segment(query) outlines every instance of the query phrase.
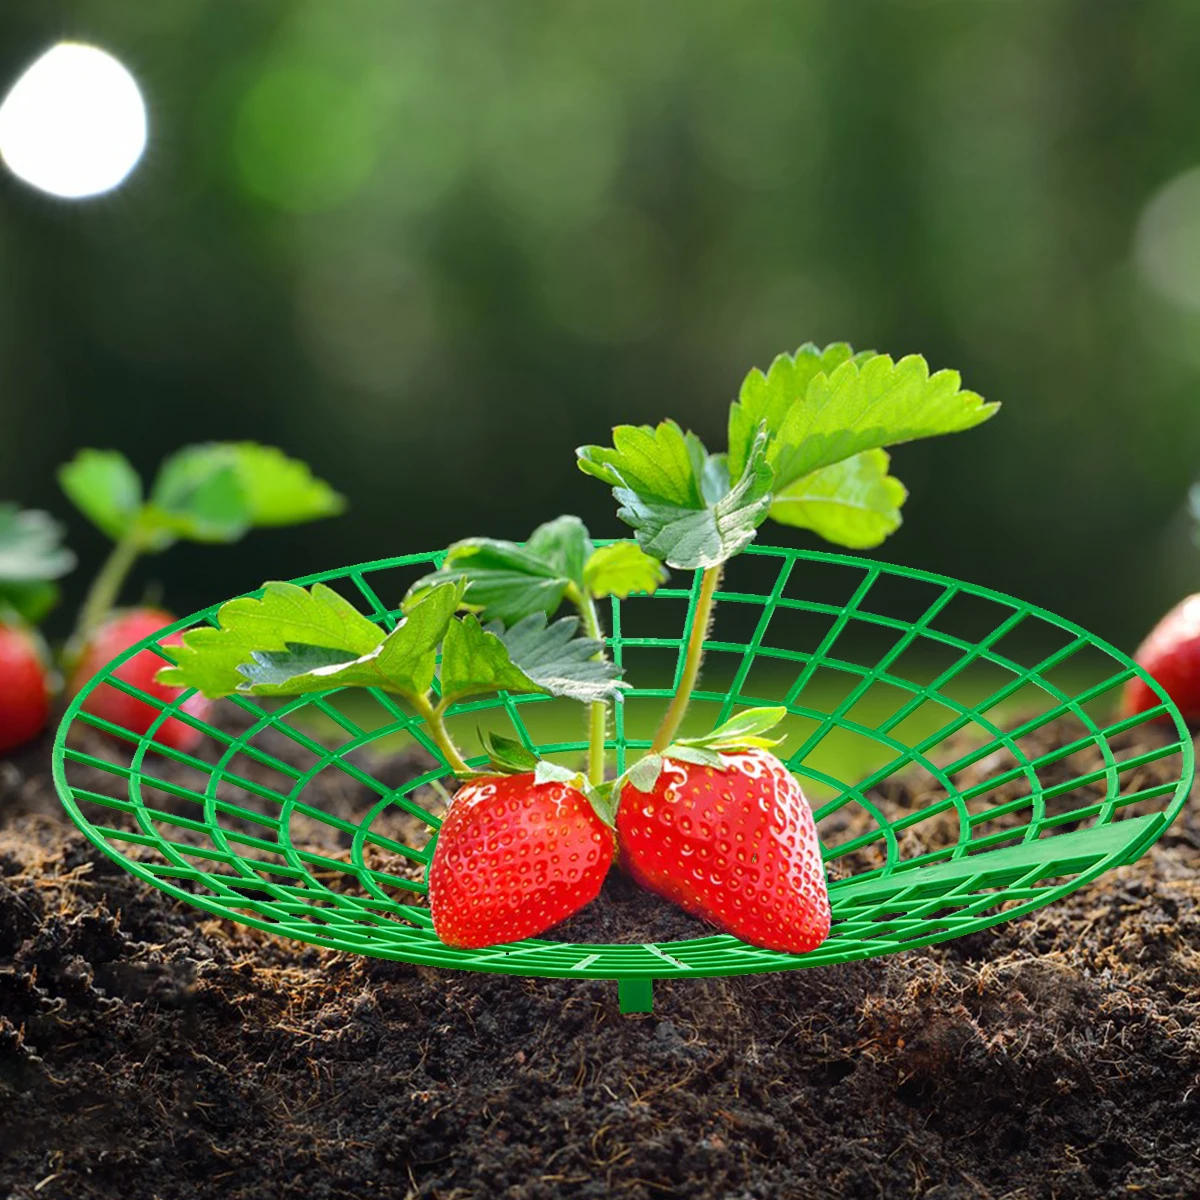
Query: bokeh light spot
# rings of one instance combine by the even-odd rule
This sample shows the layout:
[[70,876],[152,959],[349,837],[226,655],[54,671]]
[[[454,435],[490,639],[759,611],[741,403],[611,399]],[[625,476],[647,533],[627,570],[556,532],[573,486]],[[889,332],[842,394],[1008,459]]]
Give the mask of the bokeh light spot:
[[108,192],[123,181],[140,159],[146,146],[147,116],[142,96],[130,72],[108,53],[92,46],[64,41],[45,53],[18,79],[0,105],[0,155],[13,174],[42,191],[64,198],[81,198]]
[[1173,179],[1154,195],[1145,207],[1139,219],[1135,236],[1134,255],[1138,269],[1149,286],[1163,297],[1184,308],[1200,311],[1200,168],[1194,168]]

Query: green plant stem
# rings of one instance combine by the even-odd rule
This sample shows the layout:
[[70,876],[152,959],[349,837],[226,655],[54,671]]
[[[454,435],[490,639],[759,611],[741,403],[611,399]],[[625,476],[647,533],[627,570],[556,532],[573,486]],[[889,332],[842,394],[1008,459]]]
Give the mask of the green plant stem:
[[703,659],[703,646],[712,618],[715,594],[722,574],[722,565],[718,565],[704,570],[699,594],[694,612],[680,684],[656,732],[650,753],[661,754],[672,742],[685,716]]
[[414,706],[425,721],[430,734],[446,759],[447,764],[456,775],[462,777],[468,776],[473,773],[451,738],[444,722],[445,708],[441,703],[435,708],[425,695],[414,698]]
[[116,603],[125,580],[141,552],[140,537],[135,523],[116,543],[104,564],[92,583],[79,614],[73,639],[74,644],[82,645],[87,639],[106,619]]
[[[605,745],[607,733],[608,705],[606,701],[592,701],[589,707],[589,728],[588,779],[591,784],[598,785],[605,781]],[[581,616],[585,632],[588,637],[602,642],[604,637],[593,597],[572,585],[568,589],[567,596],[578,610]],[[607,657],[602,650],[593,657],[602,662]]]

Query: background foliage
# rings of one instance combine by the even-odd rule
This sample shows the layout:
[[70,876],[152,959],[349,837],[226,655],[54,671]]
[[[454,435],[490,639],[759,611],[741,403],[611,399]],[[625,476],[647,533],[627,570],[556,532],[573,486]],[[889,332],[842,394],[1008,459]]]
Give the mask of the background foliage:
[[[1200,467],[1200,8],[1186,0],[1125,5],[1059,0],[945,2],[608,0],[494,3],[459,0],[172,0],[167,4],[6,2],[0,13],[0,83],[63,35],[94,41],[120,57],[141,81],[151,112],[150,152],[126,186],[106,198],[67,205],[0,179],[0,496],[65,511],[51,472],[80,445],[121,446],[144,472],[183,440],[252,438],[284,446],[351,498],[349,515],[317,526],[256,535],[235,548],[180,548],[148,565],[180,612],[276,578],[479,535],[518,537],[558,511],[580,511],[598,536],[619,532],[608,495],[576,472],[573,447],[604,440],[612,423],[675,416],[714,441],[745,370],[803,342],[840,340],[962,369],[966,385],[1007,407],[986,429],[897,450],[894,466],[912,492],[906,523],[881,556],[1016,592],[1130,645],[1168,602],[1200,579],[1183,500]],[[100,541],[75,518],[72,543],[89,557]],[[771,527],[775,541],[809,536]]]

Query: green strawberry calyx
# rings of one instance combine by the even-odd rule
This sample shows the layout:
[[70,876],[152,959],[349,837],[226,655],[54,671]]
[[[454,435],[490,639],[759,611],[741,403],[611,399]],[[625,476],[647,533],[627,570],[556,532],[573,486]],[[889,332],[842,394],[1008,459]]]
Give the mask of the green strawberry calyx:
[[533,773],[536,785],[555,782],[564,784],[582,793],[588,800],[596,814],[609,827],[615,826],[615,810],[612,783],[592,785],[584,772],[542,759],[527,746],[511,738],[480,729],[479,736],[488,754],[489,764],[487,773],[511,775]]
[[727,754],[753,749],[769,749],[780,744],[783,738],[770,738],[763,736],[780,723],[788,713],[784,706],[749,708],[702,736],[674,739],[662,753],[651,753],[634,764],[616,783],[615,790],[618,795],[623,784],[627,782],[640,791],[649,793],[656,787],[666,758],[690,764],[722,768],[728,766]]

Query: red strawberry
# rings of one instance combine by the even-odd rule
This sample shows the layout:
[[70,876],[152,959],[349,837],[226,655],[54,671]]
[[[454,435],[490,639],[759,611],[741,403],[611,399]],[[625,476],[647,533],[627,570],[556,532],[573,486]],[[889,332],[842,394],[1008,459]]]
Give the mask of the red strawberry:
[[[76,692],[114,657],[173,621],[171,614],[161,610],[143,608],[123,611],[110,618],[90,639],[72,675],[71,692]],[[84,704],[85,710],[119,725],[135,734],[144,734],[162,711],[159,707],[131,696],[108,684],[103,684],[91,692]],[[172,702],[184,689],[156,683],[154,676],[166,663],[148,648],[135,655],[116,670],[115,676],[162,702]],[[172,716],[155,732],[155,742],[186,752],[193,752],[203,740],[203,733]],[[183,711],[205,720],[211,709],[210,702],[197,693],[183,703]],[[181,634],[177,633],[163,639],[160,644],[165,646],[180,645]]]
[[813,816],[799,784],[775,756],[759,748],[722,754],[723,769],[666,759],[653,789],[645,793],[629,782],[623,787],[617,821],[622,863],[637,882],[755,946],[798,954],[816,948],[828,935],[831,917],[826,881]]
[[596,897],[612,862],[615,838],[611,829],[603,823],[586,797],[570,784],[555,782],[537,784],[533,773],[488,776],[464,785],[456,794],[439,833],[429,875],[429,899],[435,931],[445,944],[463,948],[478,948],[535,936],[573,914]]
[[[1182,601],[1159,622],[1135,653],[1135,660],[1164,688],[1187,722],[1200,722],[1200,594],[1195,594]],[[1126,684],[1122,705],[1123,715],[1130,716],[1157,706],[1161,700],[1143,680],[1133,679]]]
[[49,676],[39,638],[29,630],[16,626],[0,625],[0,754],[5,754],[37,736],[46,726],[50,712],[50,695]]

